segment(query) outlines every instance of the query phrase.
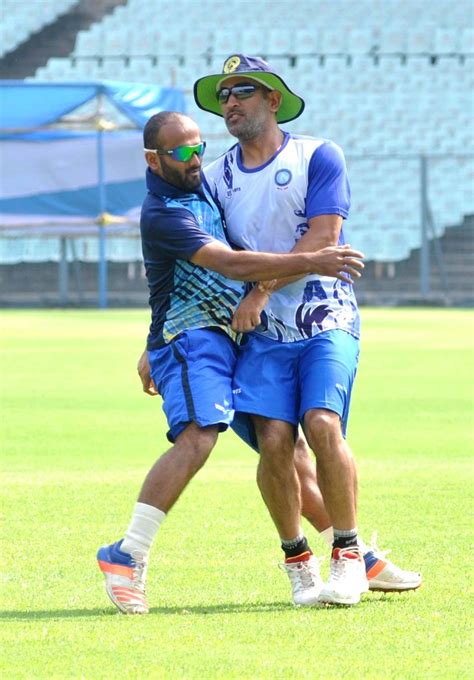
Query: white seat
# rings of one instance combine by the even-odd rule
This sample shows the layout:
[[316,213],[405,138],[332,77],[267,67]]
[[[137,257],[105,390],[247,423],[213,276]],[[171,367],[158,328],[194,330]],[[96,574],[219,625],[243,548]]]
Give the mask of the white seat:
[[182,46],[183,42],[186,38],[185,32],[180,27],[173,28],[164,26],[159,28],[156,34],[155,53],[160,56],[180,56],[182,53]]
[[421,54],[432,54],[434,50],[433,37],[435,32],[436,26],[432,24],[427,25],[425,24],[421,24],[416,28],[410,28],[407,32],[407,40],[406,45],[407,53],[412,55]]
[[465,28],[461,31],[460,38],[460,48],[462,53],[466,55],[474,55],[474,28]]
[[199,78],[210,73],[209,68],[205,59],[200,59],[196,58],[196,59],[188,61],[185,64],[176,66],[174,70],[175,83],[177,87],[192,91],[193,86],[195,81]]
[[125,66],[124,60],[120,58],[107,57],[102,60],[102,64],[97,67],[96,71],[100,79],[124,81],[127,79],[124,74]]
[[223,26],[213,32],[214,37],[213,42],[213,54],[220,57],[223,60],[230,55],[242,52],[241,31],[237,28],[229,29]]
[[292,90],[291,84],[293,77],[292,75],[295,69],[290,66],[290,60],[289,56],[268,56],[268,62],[271,68],[273,68],[276,73],[278,73],[289,86]]
[[436,27],[433,43],[433,48],[436,55],[451,54],[459,54],[459,30]]
[[348,54],[349,50],[346,33],[342,30],[323,28],[320,32],[320,38],[321,52],[325,55],[337,55]]
[[286,29],[272,28],[267,33],[267,42],[266,51],[269,55],[292,54],[294,51],[294,34]]
[[72,53],[77,56],[92,56],[96,55],[100,56],[103,54],[102,47],[103,40],[102,27],[98,24],[92,26],[89,30],[82,30],[78,32],[76,39],[75,47]]
[[197,32],[191,31],[189,35],[182,41],[182,53],[187,59],[190,58],[194,59],[206,54],[211,54],[213,42],[212,34],[203,30],[204,31]]
[[37,75],[43,80],[67,80],[73,78],[73,70],[70,58],[50,58],[44,68],[38,70]]
[[131,38],[129,26],[125,25],[119,29],[111,30],[103,30],[102,51],[103,55],[108,57],[113,56],[122,55],[127,56],[130,52],[130,42]]
[[248,27],[241,31],[240,36],[240,41],[238,44],[238,52],[253,56],[259,56],[266,55],[270,52],[270,48],[267,31],[263,31],[260,29],[255,29]]
[[294,49],[295,53],[298,57],[320,53],[322,48],[319,29],[313,28],[300,28],[296,30],[294,40]]
[[378,47],[378,51],[382,54],[404,54],[407,50],[407,45],[406,32],[402,25],[394,26],[389,24],[387,25],[377,26],[374,30],[374,38],[375,42]]
[[165,69],[153,63],[152,59],[145,57],[135,57],[130,59],[129,63],[124,67],[123,74],[123,79],[130,82],[153,83],[166,87],[173,86],[172,74]]
[[150,30],[149,27],[140,32],[132,30],[129,35],[129,54],[134,57],[147,56],[157,56],[158,52],[158,42],[155,29]]
[[349,29],[346,34],[348,53],[356,55],[369,54],[376,44],[374,32],[370,29]]

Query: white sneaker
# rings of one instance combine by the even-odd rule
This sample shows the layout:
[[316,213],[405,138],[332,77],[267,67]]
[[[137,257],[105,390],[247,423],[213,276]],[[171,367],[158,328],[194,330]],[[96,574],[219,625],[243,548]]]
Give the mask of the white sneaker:
[[147,567],[146,556],[138,551],[133,551],[131,555],[120,550],[122,540],[114,544],[100,548],[97,554],[98,565],[105,577],[105,585],[107,594],[114,605],[122,612],[128,614],[147,614],[149,610],[145,592],[145,587]]
[[319,564],[319,560],[312,554],[308,560],[290,563],[285,563],[279,565],[287,574],[291,583],[293,600],[294,604],[298,606],[309,606],[318,604],[318,597],[323,583],[320,575]]
[[350,547],[348,548],[337,548],[333,549],[331,561],[330,575],[328,581],[323,587],[319,596],[319,603],[353,605],[358,603],[362,594],[368,591],[368,584],[365,571],[365,564],[360,550],[356,547]]
[[365,567],[370,590],[389,592],[395,591],[399,592],[417,589],[422,584],[422,578],[421,573],[403,570],[385,558],[389,551],[380,551],[376,544],[376,533],[372,537],[371,545],[364,554]]

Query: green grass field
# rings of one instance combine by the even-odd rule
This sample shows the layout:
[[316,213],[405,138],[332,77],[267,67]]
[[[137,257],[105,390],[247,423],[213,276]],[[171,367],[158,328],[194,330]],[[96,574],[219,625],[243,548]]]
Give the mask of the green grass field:
[[[231,434],[223,434],[208,463],[185,492],[161,529],[152,553],[148,590],[151,612],[146,618],[117,615],[105,594],[95,559],[97,547],[122,536],[145,471],[166,447],[161,400],[142,394],[135,369],[148,323],[148,311],[5,311],[1,312],[2,488],[2,647],[0,672],[3,678],[151,678],[183,680],[282,678],[471,678],[474,673],[471,650],[472,566],[473,312],[461,310],[400,309],[380,310],[363,309],[362,357],[353,401],[349,437],[358,461],[360,480],[359,528],[366,540],[377,529],[381,546],[392,548],[391,556],[400,566],[423,571],[424,585],[419,591],[398,595],[370,594],[355,608],[293,609],[286,575],[276,567],[281,555],[277,538],[254,483],[256,456]],[[313,529],[306,527],[314,552],[320,556],[328,552]]]

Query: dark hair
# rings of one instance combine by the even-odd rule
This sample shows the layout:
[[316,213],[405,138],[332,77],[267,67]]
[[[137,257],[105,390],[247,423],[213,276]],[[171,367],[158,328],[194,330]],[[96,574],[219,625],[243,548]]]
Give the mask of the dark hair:
[[155,149],[157,145],[159,133],[162,127],[167,123],[174,118],[178,118],[182,116],[180,113],[172,111],[163,111],[154,115],[148,120],[144,128],[143,133],[144,147],[150,149]]

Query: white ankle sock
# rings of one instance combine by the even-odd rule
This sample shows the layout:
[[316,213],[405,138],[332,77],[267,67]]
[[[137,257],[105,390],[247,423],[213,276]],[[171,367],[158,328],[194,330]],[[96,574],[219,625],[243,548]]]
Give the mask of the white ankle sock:
[[149,552],[154,538],[161,524],[167,515],[164,512],[148,504],[137,502],[135,506],[130,524],[125,534],[121,547],[122,552],[131,554],[135,549],[146,554]]
[[320,536],[324,539],[328,546],[332,548],[332,546],[334,539],[333,527],[331,526],[326,529],[325,530],[320,532]]

